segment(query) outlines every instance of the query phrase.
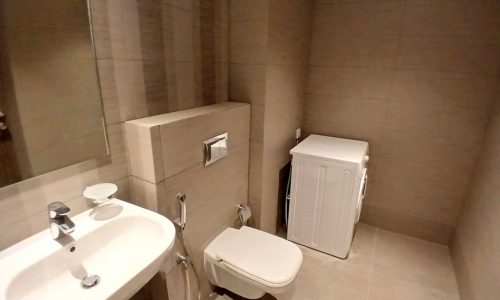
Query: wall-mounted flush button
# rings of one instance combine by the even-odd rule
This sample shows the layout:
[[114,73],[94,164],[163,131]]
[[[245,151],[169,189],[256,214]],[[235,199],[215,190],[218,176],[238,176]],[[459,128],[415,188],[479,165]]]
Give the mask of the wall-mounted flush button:
[[203,142],[205,158],[205,167],[215,162],[228,155],[228,133],[223,134],[219,135],[212,138]]

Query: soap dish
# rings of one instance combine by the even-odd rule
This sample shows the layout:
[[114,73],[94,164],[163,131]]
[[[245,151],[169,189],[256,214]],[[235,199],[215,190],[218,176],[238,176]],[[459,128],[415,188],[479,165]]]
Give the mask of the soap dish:
[[116,193],[118,189],[117,185],[116,185],[112,183],[101,183],[99,184],[92,185],[86,187],[83,192],[83,195],[85,198],[93,200],[94,203],[99,204],[103,203],[111,199],[112,196]]

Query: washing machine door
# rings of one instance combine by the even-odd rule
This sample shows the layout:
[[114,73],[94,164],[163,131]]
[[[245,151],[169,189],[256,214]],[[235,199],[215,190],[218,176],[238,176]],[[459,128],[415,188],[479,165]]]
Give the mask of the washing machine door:
[[359,190],[358,194],[357,209],[357,214],[356,223],[358,223],[360,218],[362,208],[363,200],[363,199],[365,196],[367,184],[368,176],[367,172],[367,168],[364,168],[362,172],[361,181]]

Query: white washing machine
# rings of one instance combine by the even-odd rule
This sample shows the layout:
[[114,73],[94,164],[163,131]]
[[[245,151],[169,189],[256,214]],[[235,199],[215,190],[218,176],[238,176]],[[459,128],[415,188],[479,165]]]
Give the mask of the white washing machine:
[[289,152],[293,155],[292,164],[292,174],[290,198],[290,206],[287,239],[292,241],[323,252],[342,258],[347,258],[350,249],[356,224],[359,220],[367,182],[368,142],[352,140],[316,135],[310,135]]

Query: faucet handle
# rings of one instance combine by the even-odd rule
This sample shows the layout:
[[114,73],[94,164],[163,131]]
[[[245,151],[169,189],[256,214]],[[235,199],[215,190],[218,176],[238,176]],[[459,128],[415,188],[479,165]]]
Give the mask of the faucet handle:
[[53,202],[48,205],[49,217],[53,219],[56,218],[67,215],[70,211],[70,208],[61,202]]

